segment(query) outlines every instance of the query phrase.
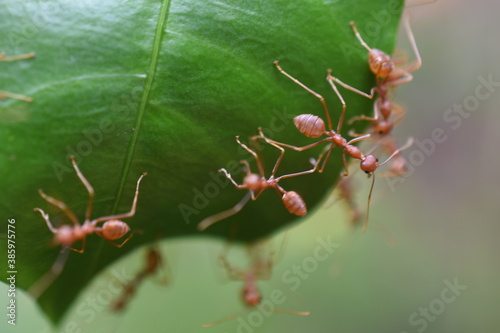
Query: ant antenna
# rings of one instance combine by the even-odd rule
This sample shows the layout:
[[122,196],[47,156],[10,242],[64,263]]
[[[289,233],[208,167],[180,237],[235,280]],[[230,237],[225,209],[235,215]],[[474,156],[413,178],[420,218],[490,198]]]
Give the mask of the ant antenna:
[[[375,175],[368,174],[370,175],[368,176],[373,176],[372,182],[368,198],[366,215],[365,220],[365,222],[361,231],[363,234],[366,230],[368,225],[369,217],[370,204],[373,190],[375,182]],[[413,137],[410,137],[405,145],[393,152],[384,162],[380,163],[379,163],[377,167],[379,167],[384,165],[391,160],[391,159],[402,151],[408,148],[412,145],[414,140]]]
[[248,193],[233,207],[229,209],[224,211],[208,217],[204,219],[199,223],[197,227],[199,231],[203,231],[212,225],[237,213],[241,210],[252,197],[252,192],[248,191]]

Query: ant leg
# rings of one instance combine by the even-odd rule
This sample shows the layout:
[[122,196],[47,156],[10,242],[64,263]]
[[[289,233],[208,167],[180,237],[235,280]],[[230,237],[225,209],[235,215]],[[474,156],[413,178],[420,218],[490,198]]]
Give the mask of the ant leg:
[[346,104],[345,101],[343,97],[336,86],[333,81],[334,77],[330,74],[332,73],[331,69],[327,69],[327,80],[338,97],[342,104],[342,109],[341,113],[337,127],[337,133],[341,133],[340,132],[343,125],[346,108]]
[[[364,120],[372,122],[376,122],[380,118],[380,114],[379,103],[375,102],[373,108],[374,112],[374,116],[372,117],[368,117],[364,115],[352,117],[349,121],[348,124],[351,125],[355,122],[360,120]],[[358,136],[360,135],[356,135],[354,136]]]
[[97,229],[96,227],[96,234],[97,234],[105,240],[107,241],[118,248],[120,248],[126,244],[136,233],[142,233],[141,231],[136,229],[136,230],[131,231],[130,235],[121,243],[120,244],[106,238],[101,235],[100,229]]
[[84,253],[85,249],[86,242],[86,238],[85,236],[82,240],[82,244],[81,249],[69,248],[69,249],[78,253]]
[[[23,95],[0,90],[0,101],[10,98],[30,103],[34,100],[33,99],[27,96]],[[0,54],[0,61],[7,62],[26,59],[31,58],[32,58],[36,55],[33,52],[31,53],[24,54],[12,56],[8,56],[3,52],[1,53]]]
[[73,212],[69,209],[65,203],[47,195],[42,191],[44,190],[39,189],[38,191],[41,197],[51,204],[57,207],[63,211],[73,223],[73,224],[77,225],[79,224],[77,219]]
[[283,143],[278,142],[268,138],[264,135],[261,128],[259,128],[259,136],[269,142],[271,142],[282,147],[284,147],[292,149],[296,151],[303,151],[312,148],[321,144],[324,142],[331,141],[331,137],[328,137],[314,143],[301,147],[299,147]]
[[353,139],[349,140],[346,145],[349,146],[347,145],[352,145],[354,143],[365,139],[371,137],[371,134],[366,134],[358,136]]
[[35,57],[35,53],[33,52],[25,54],[16,55],[12,56],[7,56],[6,53],[2,52],[1,54],[0,52],[0,61],[7,62],[13,61],[26,59],[33,58]]
[[41,217],[45,220],[50,231],[55,234],[57,233],[58,229],[54,228],[52,224],[49,219],[49,215],[45,213],[42,209],[38,208],[34,208],[34,211],[38,211],[43,216]]
[[395,68],[388,76],[385,82],[386,87],[387,86],[395,86],[407,83],[413,80],[413,75],[401,69]]
[[348,24],[350,24],[354,33],[358,40],[365,49],[367,49],[370,53],[372,50],[363,39],[359,33],[357,29],[354,21],[352,21]]
[[227,170],[223,168],[222,168],[217,171],[222,172],[223,172],[227,178],[231,181],[236,188],[240,189],[244,189],[246,187],[243,185],[241,185],[237,183],[236,182],[232,177],[231,174],[229,174]]
[[381,163],[377,163],[377,168],[384,165],[390,161],[391,159],[402,151],[408,148],[412,145],[414,140],[413,137],[410,137],[405,145],[398,149],[393,152],[385,161]]
[[251,190],[243,197],[244,198],[233,207],[229,209],[211,216],[204,219],[199,223],[197,227],[199,231],[203,231],[212,225],[239,212],[247,203],[251,199],[252,195]]
[[71,155],[70,158],[72,164],[74,168],[77,175],[87,190],[89,195],[89,199],[85,215],[85,221],[89,221],[90,219],[93,206],[94,199],[95,193],[93,188],[86,178],[84,176],[80,170],[77,164],[73,155]]
[[5,100],[8,98],[14,99],[30,103],[34,100],[32,98],[24,95],[13,93],[1,90],[0,91],[0,100]]
[[[318,170],[319,173],[323,173],[324,169],[325,169],[331,155],[331,153],[333,149],[336,145],[333,143],[329,146],[328,151],[324,159],[322,166]],[[319,166],[319,162],[322,157],[324,153],[323,151],[318,158],[318,159],[317,163],[315,167],[317,167],[318,164]]]
[[327,77],[327,80],[331,83],[329,84],[333,84],[332,80],[336,83],[337,83],[346,89],[365,97],[371,99],[373,98],[375,94],[376,88],[374,87],[370,90],[370,94],[368,94],[357,89],[343,82],[339,79],[335,77],[330,75],[331,71],[329,68],[329,73]]
[[68,257],[69,253],[65,247],[59,254],[51,268],[51,269],[35,282],[28,290],[29,294],[36,299],[38,299],[54,281],[61,273],[64,267]]
[[309,88],[298,80],[283,70],[279,64],[280,63],[276,60],[274,64],[279,71],[293,81],[298,85],[307,91],[320,100],[321,103],[326,116],[329,129],[330,130],[332,130],[332,123],[326,103],[326,102],[323,96],[317,93],[316,92]]
[[[276,162],[274,166],[270,177],[274,177],[275,174],[284,156],[285,152],[284,148],[278,145],[271,140],[264,136],[261,137],[269,144],[280,150],[280,155]],[[259,128],[259,131],[262,132],[262,130],[263,129]]]
[[265,177],[264,169],[258,156],[257,153],[241,142],[239,136],[236,136],[236,140],[239,145],[247,151],[255,158],[261,177]]
[[235,268],[230,264],[225,255],[220,255],[219,259],[222,263],[230,280],[243,280],[244,278],[244,273],[240,270]]
[[[300,172],[283,175],[279,177],[276,178],[276,181],[280,181],[281,179],[290,178],[294,177],[313,173],[318,170],[318,166],[325,152],[322,152],[318,158],[312,169]],[[331,151],[334,145],[331,145],[329,150],[328,148],[327,158],[328,158]],[[325,163],[323,163],[323,167]]]
[[140,182],[147,174],[145,171],[139,178],[136,185],[136,190],[131,209],[129,212],[125,213],[107,216],[101,217],[91,221],[91,224],[95,225],[98,223],[104,222],[110,220],[116,219],[117,220],[133,217],[135,215],[137,203],[138,199]]
[[416,57],[416,59],[413,63],[409,64],[402,68],[407,72],[412,72],[417,70],[421,67],[422,63],[422,61],[416,42],[410,25],[408,16],[403,17],[403,23],[405,27],[406,32],[414,53]]

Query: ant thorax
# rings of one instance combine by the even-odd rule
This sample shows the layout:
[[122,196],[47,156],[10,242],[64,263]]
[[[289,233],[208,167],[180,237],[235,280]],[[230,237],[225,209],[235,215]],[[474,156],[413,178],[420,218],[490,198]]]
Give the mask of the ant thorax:
[[76,239],[79,239],[83,237],[84,233],[81,227],[79,226],[74,226],[72,227],[68,225],[62,225],[57,231],[57,232],[54,236],[55,243],[66,246],[69,246],[74,243]]
[[246,187],[248,189],[255,192],[261,189],[269,187],[268,186],[267,180],[257,174],[251,173],[247,175],[246,175],[243,181],[243,183]]

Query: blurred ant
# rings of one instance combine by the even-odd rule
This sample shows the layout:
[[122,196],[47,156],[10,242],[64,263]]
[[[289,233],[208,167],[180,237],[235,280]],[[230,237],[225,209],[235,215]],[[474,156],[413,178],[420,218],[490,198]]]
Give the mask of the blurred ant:
[[[295,146],[274,141],[266,138],[261,130],[259,132],[260,136],[270,143],[298,151],[303,151],[314,147],[326,142],[331,142],[327,149],[322,165],[317,171],[322,173],[330,157],[333,148],[337,146],[343,148],[342,158],[344,170],[344,177],[349,175],[346,157],[348,155],[355,159],[361,160],[360,167],[369,177],[380,167],[386,164],[403,150],[408,148],[414,141],[411,137],[403,147],[395,150],[384,162],[379,163],[377,158],[370,154],[365,154],[357,147],[352,144],[368,138],[372,136],[371,134],[366,134],[358,136],[348,141],[340,134],[344,119],[346,108],[346,104],[342,96],[335,85],[332,83],[332,87],[342,104],[342,109],[336,131],[332,130],[332,124],[328,109],[324,97],[314,91],[283,70],[277,61],[273,62],[279,71],[304,89],[320,100],[328,122],[328,130],[326,130],[324,121],[320,117],[310,114],[302,114],[294,118],[295,125],[300,132],[308,137],[315,138],[325,135],[327,137],[314,143],[301,147]],[[365,232],[368,222],[369,206],[375,179],[373,178],[368,200],[367,217],[362,231]],[[317,161],[315,168],[316,168],[326,151],[323,151]]]
[[[123,286],[123,291],[120,297],[113,303],[112,308],[113,311],[123,311],[126,306],[131,300],[142,281],[149,276],[156,274],[160,268],[160,267],[164,267],[162,256],[158,247],[156,246],[152,246],[147,250],[145,261],[146,265],[137,274],[132,281]],[[160,283],[164,284],[168,283],[168,277],[165,273],[163,277],[160,282]]]
[[314,173],[317,168],[317,163],[311,170],[279,176],[275,178],[275,174],[284,156],[285,150],[274,142],[262,136],[266,142],[280,150],[280,155],[274,166],[270,177],[266,179],[263,166],[259,158],[257,153],[248,147],[240,141],[239,136],[236,139],[237,143],[252,155],[255,159],[259,170],[259,174],[252,173],[249,164],[246,160],[239,161],[245,167],[246,175],[243,180],[243,184],[238,184],[231,176],[225,168],[219,169],[219,172],[223,172],[237,189],[246,189],[250,191],[240,202],[230,209],[216,214],[206,218],[198,224],[198,230],[203,231],[215,223],[235,214],[241,210],[250,199],[255,200],[268,188],[274,188],[280,196],[282,194],[281,199],[285,207],[289,212],[298,216],[303,216],[307,214],[307,210],[305,202],[297,192],[284,190],[278,183],[281,179],[294,177],[307,174]]
[[[259,305],[262,300],[262,296],[258,287],[255,281],[262,280],[270,280],[272,273],[272,269],[274,264],[273,259],[273,253],[265,254],[266,249],[262,241],[248,245],[247,250],[251,265],[249,269],[236,268],[231,265],[225,255],[219,257],[223,265],[230,280],[243,281],[244,285],[242,291],[242,299],[246,306],[250,309]],[[306,316],[310,314],[309,312],[301,312],[282,309],[278,308],[274,308],[272,311],[276,313],[283,313]],[[204,324],[203,327],[210,327],[223,322],[229,321],[238,317],[242,313],[238,313],[218,321],[208,324]]]
[[[48,215],[41,208],[35,208],[34,211],[38,211],[46,223],[49,229],[54,235],[53,243],[62,246],[61,253],[53,265],[50,271],[40,278],[29,290],[30,294],[37,298],[44,292],[61,272],[67,258],[67,249],[80,253],[85,252],[86,237],[91,234],[95,233],[116,247],[120,248],[130,240],[137,230],[131,232],[125,240],[120,243],[115,243],[114,241],[126,235],[130,230],[129,225],[119,219],[131,218],[135,215],[139,192],[139,186],[142,179],[148,173],[143,173],[139,178],[136,185],[136,190],[131,209],[129,212],[125,213],[105,216],[90,220],[94,201],[94,190],[88,181],[81,172],[75,160],[74,156],[70,156],[71,162],[75,170],[77,175],[87,190],[89,197],[84,223],[80,224],[74,213],[69,208],[65,203],[47,195],[41,189],[38,191],[41,197],[51,204],[62,210],[74,225],[63,225],[57,228],[52,225]],[[70,247],[76,242],[82,240],[81,250]],[[104,223],[101,227],[96,226],[99,223]]]
[[[0,52],[0,62],[7,62],[33,58],[35,57],[35,53],[31,52],[31,53],[24,54],[11,56],[7,56],[6,53],[2,52],[1,54]],[[16,99],[22,101],[29,102],[29,103],[33,101],[33,99],[29,97],[22,95],[5,91],[1,90],[0,91],[0,101],[9,98]]]

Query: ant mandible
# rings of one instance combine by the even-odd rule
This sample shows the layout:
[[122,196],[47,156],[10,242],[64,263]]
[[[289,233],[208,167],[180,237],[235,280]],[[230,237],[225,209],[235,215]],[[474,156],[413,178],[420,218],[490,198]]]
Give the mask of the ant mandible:
[[[80,224],[74,213],[69,208],[65,203],[47,195],[41,189],[38,191],[41,197],[51,204],[62,210],[74,225],[63,225],[57,228],[53,226],[49,218],[49,215],[39,208],[35,208],[34,211],[38,211],[46,223],[49,229],[54,235],[54,243],[63,247],[60,255],[48,273],[41,278],[31,287],[29,291],[35,298],[39,297],[61,272],[67,258],[67,249],[80,253],[85,252],[86,237],[91,234],[95,233],[102,238],[117,247],[120,248],[130,240],[136,231],[132,231],[128,237],[120,243],[115,243],[114,240],[120,239],[130,231],[128,224],[120,220],[135,216],[139,192],[139,186],[141,181],[148,173],[143,173],[137,181],[135,194],[132,205],[131,210],[126,213],[105,216],[90,220],[91,216],[94,199],[94,189],[81,172],[75,160],[74,155],[69,157],[77,175],[87,190],[89,197],[84,223]],[[76,242],[82,240],[81,250],[70,247]],[[97,226],[98,223],[103,223],[102,227]]]
[[[3,52],[1,53],[0,54],[0,62],[7,62],[33,58],[35,57],[35,53],[31,52],[31,53],[16,55],[12,56],[8,56]],[[8,98],[16,99],[19,100],[24,101],[29,103],[33,101],[33,99],[27,96],[1,90],[0,91],[0,100],[4,100]]]
[[227,170],[223,168],[218,171],[223,172],[225,175],[237,189],[246,189],[250,191],[246,195],[240,202],[230,209],[216,214],[206,218],[198,224],[198,230],[203,231],[215,223],[235,214],[241,210],[250,199],[255,200],[268,188],[275,188],[278,194],[282,194],[281,199],[285,207],[289,212],[298,216],[303,216],[307,214],[307,210],[305,202],[297,192],[284,190],[278,183],[281,179],[294,177],[307,174],[314,173],[317,168],[317,163],[311,170],[274,177],[286,151],[281,147],[265,137],[253,137],[256,138],[263,138],[266,142],[280,150],[280,154],[274,166],[270,177],[266,179],[263,166],[257,153],[241,142],[238,135],[236,138],[238,144],[253,156],[256,161],[260,174],[252,173],[249,164],[245,159],[239,162],[244,165],[246,173],[242,184],[238,184]]

